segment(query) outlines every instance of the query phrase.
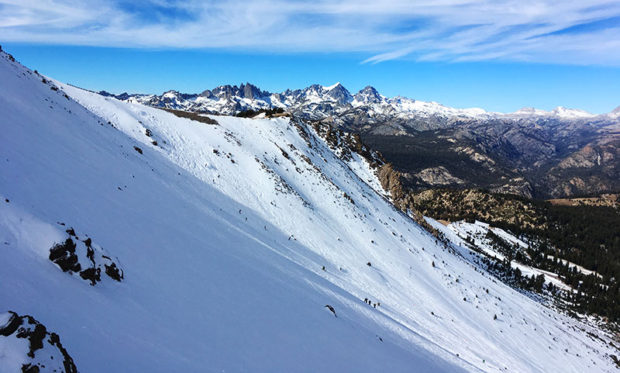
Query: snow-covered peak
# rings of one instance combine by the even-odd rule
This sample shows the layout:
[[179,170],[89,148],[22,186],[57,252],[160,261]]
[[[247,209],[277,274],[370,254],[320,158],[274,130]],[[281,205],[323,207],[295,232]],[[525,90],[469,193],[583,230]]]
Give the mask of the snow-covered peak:
[[338,82],[334,84],[329,86],[323,86],[323,89],[327,91],[329,91],[338,87],[343,87],[341,83],[339,82]]
[[524,107],[512,113],[510,113],[510,115],[521,116],[540,116],[546,115],[550,114],[546,111],[534,108],[535,107]]
[[431,102],[415,100],[398,96],[392,99],[388,99],[388,102],[393,106],[395,110],[403,115],[428,117],[432,116],[453,117],[486,118],[494,114],[493,113],[489,113],[482,109],[476,108],[459,109],[448,107],[436,102]]
[[561,106],[559,106],[554,109],[550,111],[547,111],[530,107],[523,108],[519,110],[512,113],[507,114],[504,116],[535,117],[556,117],[564,119],[578,119],[585,118],[594,117],[595,115],[582,110],[566,108]]
[[373,104],[377,104],[385,101],[385,98],[379,94],[379,93],[373,86],[367,86],[354,95],[354,98],[357,104],[358,105]]
[[607,115],[608,117],[613,118],[615,119],[620,118],[620,106],[617,107],[609,113]]
[[595,115],[582,110],[566,108],[561,106],[559,106],[550,112],[554,115],[562,118],[566,118],[570,119],[575,118],[586,118],[595,116]]
[[327,96],[335,100],[339,105],[345,105],[351,102],[353,98],[349,91],[345,87],[339,83],[337,83],[330,87],[325,88],[327,91]]
[[172,99],[180,98],[181,96],[182,95],[178,92],[179,91],[171,90],[162,94],[162,97]]

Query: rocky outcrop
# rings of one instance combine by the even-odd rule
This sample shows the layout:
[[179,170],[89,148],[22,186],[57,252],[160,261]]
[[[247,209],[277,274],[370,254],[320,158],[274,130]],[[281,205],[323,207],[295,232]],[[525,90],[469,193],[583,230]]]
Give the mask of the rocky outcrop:
[[[21,316],[14,312],[0,313],[0,339],[5,351],[11,351],[11,360],[4,363],[9,364],[21,364],[21,371],[27,373],[54,372],[77,373],[77,368],[72,358],[62,344],[59,335],[53,332],[49,332],[45,326],[31,316],[27,315]],[[0,364],[2,364],[2,356],[0,356]],[[11,367],[5,366],[9,370]]]
[[401,208],[400,204],[403,200],[406,195],[406,191],[402,184],[401,180],[402,176],[399,172],[395,171],[392,164],[388,163],[379,168],[378,176],[382,186],[385,191],[389,193],[392,198],[394,204]]
[[503,185],[497,186],[490,188],[490,192],[495,193],[508,194],[520,196],[528,198],[532,198],[533,194],[533,190],[531,185],[525,178],[521,177],[517,177],[505,181]]
[[120,282],[124,279],[124,272],[118,263],[118,258],[113,258],[100,246],[94,243],[91,238],[80,239],[73,228],[66,229],[67,237],[63,242],[55,244],[49,251],[49,259],[64,272],[73,275],[78,275],[82,280],[87,281],[93,286],[101,282],[103,273],[109,279]]
[[450,173],[446,168],[442,166],[427,168],[415,174],[415,176],[423,182],[435,186],[440,186],[455,185],[464,184],[464,181],[450,174]]
[[471,189],[462,190],[440,189],[409,193],[409,200],[410,206],[422,215],[445,221],[467,220],[472,222],[476,220],[487,222],[495,226],[506,227],[516,227],[520,230],[528,230],[535,229],[541,231],[549,228],[544,205],[541,201],[533,201],[512,195],[492,193],[483,190]]
[[403,176],[400,172],[396,171],[390,163],[384,163],[378,170],[377,174],[382,187],[389,195],[393,205],[411,218],[426,230],[437,238],[443,241],[445,240],[442,234],[430,225],[424,218],[424,216],[414,204],[414,195],[412,191],[403,186]]

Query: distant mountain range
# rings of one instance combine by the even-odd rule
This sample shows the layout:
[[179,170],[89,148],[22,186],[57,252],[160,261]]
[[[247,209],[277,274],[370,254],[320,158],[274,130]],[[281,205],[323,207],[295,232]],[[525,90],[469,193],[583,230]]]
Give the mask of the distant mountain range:
[[[445,106],[435,102],[426,102],[398,96],[391,98],[381,95],[373,86],[368,86],[353,95],[340,82],[328,87],[316,84],[305,88],[275,93],[265,91],[250,83],[238,85],[225,85],[197,94],[189,94],[171,90],[160,95],[148,94],[132,94],[124,93],[116,95],[103,91],[98,93],[107,96],[112,96],[121,100],[137,102],[151,106],[211,114],[233,115],[241,111],[281,108],[308,119],[321,120],[331,116],[339,125],[352,126],[357,122],[354,117],[361,114],[369,123],[381,123],[388,119],[397,121],[404,126],[419,129],[429,129],[447,126],[454,118],[483,120],[496,119],[551,118],[567,120],[586,120],[596,118],[600,120],[617,120],[620,116],[620,107],[607,114],[595,115],[581,110],[558,107],[551,111],[546,111],[533,108],[524,108],[512,113],[489,112],[479,108],[458,109]],[[417,122],[421,118],[434,119],[424,124]]]
[[489,112],[479,108],[459,109],[448,107],[435,102],[427,102],[401,97],[387,98],[370,85],[352,95],[340,82],[328,87],[315,84],[303,89],[289,90],[279,93],[270,93],[249,83],[238,86],[225,85],[197,94],[185,94],[170,90],[160,95],[99,93],[125,101],[145,104],[150,106],[210,114],[234,115],[242,111],[281,108],[302,119],[327,123],[339,128],[360,133],[365,142],[381,152],[406,178],[405,185],[415,189],[439,187],[464,188],[480,188],[538,198],[565,197],[620,191],[619,145],[620,141],[620,107],[607,114],[594,115],[581,110],[558,107],[551,112],[527,107],[512,113]]

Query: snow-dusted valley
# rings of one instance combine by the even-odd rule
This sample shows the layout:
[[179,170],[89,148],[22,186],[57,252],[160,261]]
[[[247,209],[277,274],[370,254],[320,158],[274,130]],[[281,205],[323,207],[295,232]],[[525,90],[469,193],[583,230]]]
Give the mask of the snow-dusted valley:
[[464,247],[457,233],[431,220],[453,243],[443,244],[391,205],[375,174],[372,156],[362,157],[355,138],[290,118],[252,119],[210,115],[211,123],[179,117],[166,111],[89,92],[41,76],[0,53],[0,371],[163,372],[177,371],[326,372],[616,372],[618,351],[610,335],[593,324],[572,319],[541,300],[507,286],[476,264],[476,255]]

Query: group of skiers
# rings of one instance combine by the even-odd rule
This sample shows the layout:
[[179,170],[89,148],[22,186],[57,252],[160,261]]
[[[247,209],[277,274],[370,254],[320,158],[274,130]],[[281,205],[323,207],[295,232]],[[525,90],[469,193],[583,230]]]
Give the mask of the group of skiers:
[[378,306],[380,306],[380,302],[375,303],[374,304],[371,300],[367,298],[365,298],[364,301],[366,304],[371,305],[375,308]]

